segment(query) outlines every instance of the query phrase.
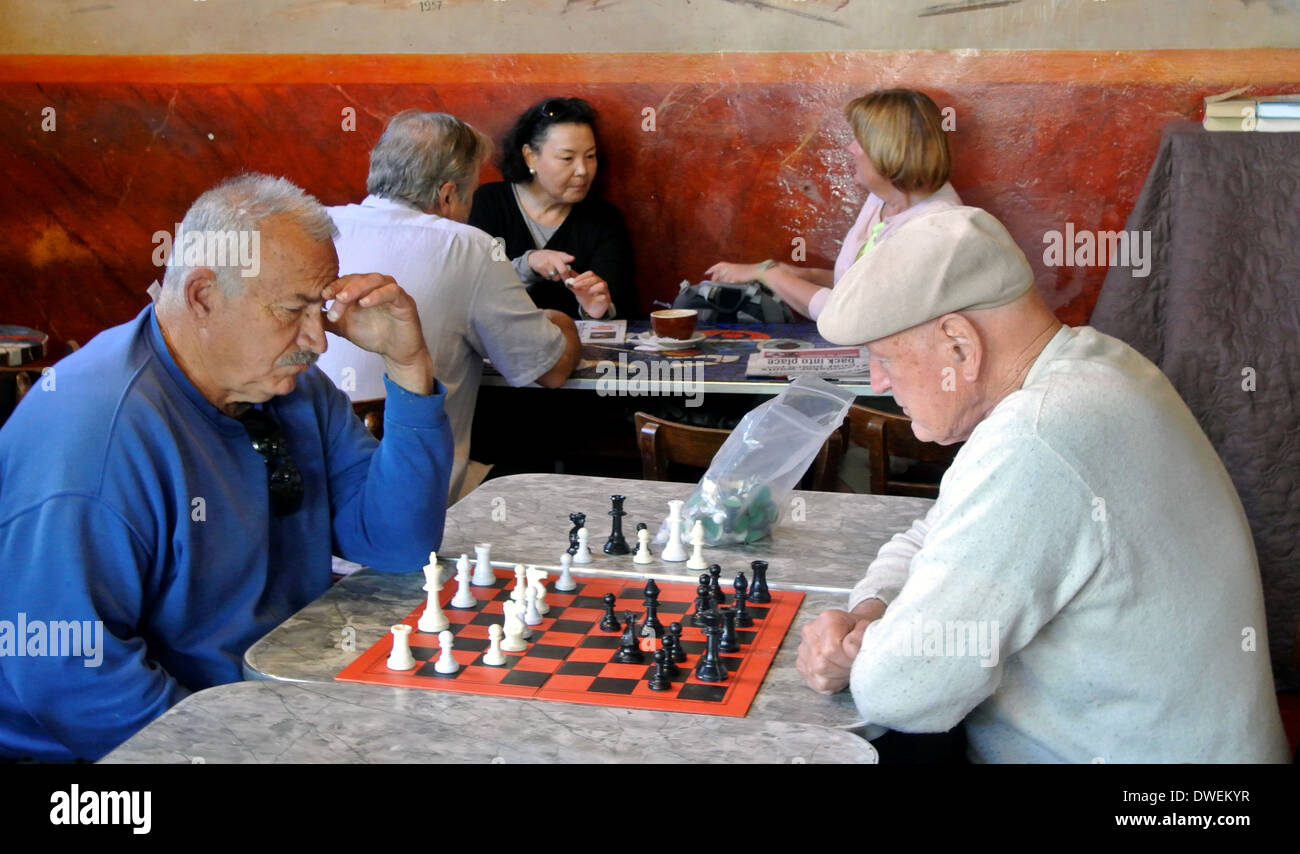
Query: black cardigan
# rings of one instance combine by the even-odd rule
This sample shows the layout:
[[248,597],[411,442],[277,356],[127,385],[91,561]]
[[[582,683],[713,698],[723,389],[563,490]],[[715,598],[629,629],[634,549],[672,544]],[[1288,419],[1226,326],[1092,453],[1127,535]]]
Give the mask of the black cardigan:
[[[577,272],[593,271],[606,281],[619,318],[638,317],[640,310],[635,284],[631,242],[625,222],[618,207],[604,200],[590,195],[574,206],[544,248],[568,253],[576,259],[569,265]],[[469,223],[493,236],[504,238],[507,257],[514,259],[536,247],[531,233],[520,211],[510,183],[501,181],[481,185],[474,194]],[[538,307],[556,309],[575,318],[580,315],[577,300],[563,283],[534,276],[525,281],[528,293]]]

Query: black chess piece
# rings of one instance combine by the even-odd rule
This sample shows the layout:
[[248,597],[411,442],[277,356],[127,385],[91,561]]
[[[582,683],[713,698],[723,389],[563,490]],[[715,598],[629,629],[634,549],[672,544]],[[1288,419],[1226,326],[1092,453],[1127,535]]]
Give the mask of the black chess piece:
[[740,652],[741,646],[736,630],[735,611],[729,608],[720,608],[718,613],[722,616],[723,630],[719,642],[719,651],[727,653]]
[[613,658],[613,662],[625,664],[640,664],[645,662],[645,653],[640,649],[637,628],[637,619],[635,613],[631,611],[624,611],[625,629],[620,640],[620,648]]
[[702,629],[707,639],[706,650],[697,663],[695,669],[695,677],[703,682],[722,682],[728,678],[728,672],[719,655],[719,644],[723,630],[718,612],[712,611],[704,614],[702,618],[704,623]]
[[711,605],[712,601],[707,583],[701,583],[697,588],[697,597],[694,604],[694,610],[690,617],[691,625],[698,627],[702,626],[701,616],[712,610]]
[[726,597],[721,587],[720,583],[721,567],[717,564],[711,564],[708,569],[710,587],[710,591],[715,608],[726,604]]
[[572,524],[572,527],[569,533],[569,546],[567,550],[568,554],[572,555],[576,554],[579,546],[578,539],[578,531],[585,526],[586,517],[584,513],[575,512],[569,514],[569,518]]
[[753,582],[749,590],[749,601],[755,603],[767,603],[771,601],[771,596],[767,586],[766,574],[768,566],[766,561],[756,560],[751,562],[751,568],[753,575]]
[[653,653],[654,667],[654,672],[649,680],[648,686],[651,691],[665,691],[671,689],[671,684],[667,669],[668,658],[664,649],[660,648]]
[[660,590],[654,579],[650,579],[644,589],[644,605],[646,612],[643,626],[653,632],[656,638],[662,638],[664,634],[664,627],[658,616]]
[[672,644],[672,654],[674,662],[679,663],[684,663],[687,657],[681,643],[681,636],[683,628],[681,622],[673,622],[667,629],[666,638],[671,638]]
[[622,627],[614,612],[616,597],[614,593],[606,593],[603,598],[606,610],[606,612],[599,624],[600,630],[606,632],[616,632],[620,631]]
[[748,609],[748,602],[747,581],[743,573],[738,573],[733,583],[733,588],[735,592],[735,620],[736,626],[743,628],[751,627],[754,622],[752,615]]
[[623,506],[626,496],[618,495],[611,495],[612,509],[608,512],[612,519],[612,528],[611,533],[603,548],[604,553],[610,555],[625,555],[631,552],[622,532],[622,517],[626,515]]
[[677,678],[681,674],[681,669],[675,660],[673,649],[673,637],[671,633],[666,630],[661,649],[665,655],[665,672],[669,679]]

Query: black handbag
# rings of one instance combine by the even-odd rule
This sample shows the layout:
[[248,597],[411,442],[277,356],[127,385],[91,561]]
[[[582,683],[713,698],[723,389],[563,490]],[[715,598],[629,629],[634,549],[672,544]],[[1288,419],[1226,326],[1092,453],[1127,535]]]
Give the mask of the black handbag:
[[796,320],[793,311],[779,297],[757,282],[738,284],[703,281],[695,285],[683,280],[678,294],[672,303],[673,308],[698,310],[698,324],[729,323],[792,323]]

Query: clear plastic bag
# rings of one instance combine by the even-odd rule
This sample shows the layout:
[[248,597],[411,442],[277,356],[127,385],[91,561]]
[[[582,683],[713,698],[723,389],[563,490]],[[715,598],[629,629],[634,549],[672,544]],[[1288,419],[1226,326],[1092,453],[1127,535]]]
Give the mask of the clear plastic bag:
[[[690,543],[690,532],[697,519],[703,523],[705,545],[755,542],[769,535],[781,519],[790,492],[809,467],[826,439],[840,426],[854,398],[853,393],[815,376],[799,377],[775,397],[747,413],[711,461],[710,466],[682,509],[683,542]],[[669,521],[665,520],[655,541],[659,543],[667,542]]]

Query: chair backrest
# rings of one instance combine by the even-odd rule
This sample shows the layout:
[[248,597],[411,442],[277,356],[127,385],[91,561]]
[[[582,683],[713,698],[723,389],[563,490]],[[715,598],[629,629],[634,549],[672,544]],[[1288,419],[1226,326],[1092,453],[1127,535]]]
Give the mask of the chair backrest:
[[[706,469],[731,432],[727,430],[689,426],[661,419],[643,412],[637,412],[633,417],[642,461],[643,478],[647,480],[668,481],[668,464],[674,463]],[[824,443],[808,472],[800,482],[799,487],[805,489],[833,491],[844,446],[841,431],[836,431]]]
[[385,398],[363,401],[353,401],[353,408],[356,415],[360,418],[367,429],[378,439],[383,439],[383,419]]
[[960,448],[961,444],[946,446],[917,440],[911,428],[911,420],[907,416],[889,413],[856,404],[850,407],[847,421],[849,441],[867,448],[869,456],[870,493],[937,498],[939,489],[937,479],[934,483],[900,479],[895,479],[891,472],[890,457],[905,458],[931,464],[931,470],[939,474],[950,463]]

